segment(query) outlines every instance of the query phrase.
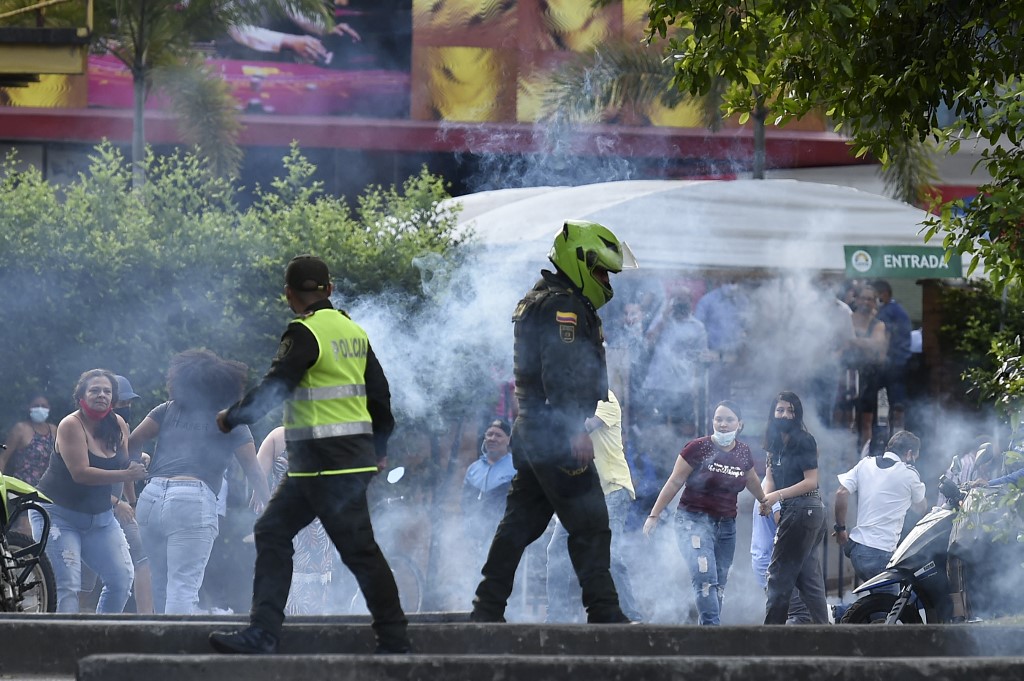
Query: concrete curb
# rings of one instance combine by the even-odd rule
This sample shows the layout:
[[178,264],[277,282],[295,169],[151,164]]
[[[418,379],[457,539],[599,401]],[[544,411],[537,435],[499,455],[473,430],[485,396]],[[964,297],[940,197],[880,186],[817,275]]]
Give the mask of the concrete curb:
[[860,681],[883,678],[892,681],[963,681],[1019,679],[1024,669],[1024,658],[890,658],[884,659],[812,657],[808,658],[776,657],[767,659],[696,657],[627,657],[507,656],[503,657],[411,655],[407,656],[330,656],[212,657],[136,656],[89,656],[79,662],[77,681],[128,681],[144,678],[148,681],[223,681],[236,678],[252,681],[270,681],[330,679],[334,681],[407,681],[414,678],[435,681],[562,681],[576,679],[619,681],[677,681],[681,679],[712,679],[718,681],[805,681],[827,678],[831,681]]
[[[557,656],[566,654],[593,657],[710,656],[734,658],[795,657],[1024,657],[1024,628],[991,625],[957,626],[839,626],[717,627],[641,625],[600,625],[468,624],[412,624],[410,634],[416,653],[427,655]],[[207,638],[211,631],[236,629],[242,622],[197,622],[113,619],[53,620],[36,616],[0,619],[0,674],[73,674],[79,659],[95,654],[205,656],[211,653]],[[329,617],[315,622],[285,624],[279,651],[284,655],[366,655],[374,650],[373,634],[369,626],[343,623]]]

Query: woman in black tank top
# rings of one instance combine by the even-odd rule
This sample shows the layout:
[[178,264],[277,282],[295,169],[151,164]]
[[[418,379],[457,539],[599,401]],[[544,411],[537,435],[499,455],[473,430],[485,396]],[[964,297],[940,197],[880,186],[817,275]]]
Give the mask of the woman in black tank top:
[[[86,563],[103,581],[96,613],[122,613],[132,587],[134,572],[125,537],[113,513],[114,506],[125,503],[120,500],[124,483],[141,479],[145,474],[145,467],[139,462],[129,463],[127,453],[127,424],[110,409],[118,399],[118,385],[114,374],[101,368],[82,373],[73,395],[80,408],[62,419],[57,428],[56,443],[47,468],[38,486],[54,502],[47,507],[51,522],[46,552],[55,571],[58,612],[78,613],[80,609],[78,593],[81,589],[81,567]],[[33,531],[37,536],[42,532],[42,519],[35,513],[32,519]]]

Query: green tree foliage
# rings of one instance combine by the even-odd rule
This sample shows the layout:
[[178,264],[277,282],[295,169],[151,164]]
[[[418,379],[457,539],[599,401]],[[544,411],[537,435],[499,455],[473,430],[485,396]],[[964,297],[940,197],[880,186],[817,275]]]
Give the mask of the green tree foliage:
[[[677,86],[695,94],[705,91],[716,76],[733,83],[724,95],[727,111],[754,115],[763,103],[769,119],[781,123],[819,109],[851,133],[856,154],[871,153],[887,166],[902,146],[913,140],[934,142],[955,153],[963,143],[979,139],[992,145],[981,161],[991,176],[973,203],[946,205],[925,235],[943,234],[944,245],[961,253],[975,253],[974,266],[982,262],[998,287],[1021,278],[1024,248],[1020,235],[1022,224],[1024,154],[1018,145],[1024,132],[1020,80],[1024,51],[1024,4],[999,0],[955,1],[937,0],[651,0],[651,34],[668,39],[668,50],[674,55]],[[681,38],[673,35],[674,28],[686,29]]]
[[988,281],[975,281],[967,286],[948,286],[942,291],[941,306],[945,321],[939,330],[939,338],[945,358],[963,379],[962,392],[980,405],[996,405],[1005,416],[1016,410],[1014,395],[1024,395],[1024,360],[1018,338],[1024,335],[1024,289],[1014,286],[997,291],[995,285]]
[[455,233],[457,207],[437,205],[448,196],[442,181],[423,170],[399,188],[369,187],[352,208],[344,199],[328,196],[313,178],[314,168],[294,146],[284,160],[284,172],[269,187],[257,188],[252,206],[239,208],[234,182],[217,176],[196,154],[147,159],[147,184],[133,192],[130,166],[110,144],[97,146],[89,169],[63,188],[49,183],[33,168],[19,169],[11,155],[0,166],[0,277],[3,283],[3,376],[8,387],[0,401],[5,424],[20,414],[30,391],[44,389],[59,414],[71,408],[69,396],[79,373],[99,365],[130,376],[134,385],[160,392],[169,356],[190,347],[205,347],[248,364],[255,375],[265,370],[290,313],[283,299],[283,267],[293,255],[308,252],[324,257],[336,275],[338,292],[347,302],[365,294],[390,293],[389,304],[414,308],[424,299],[414,259],[430,253],[459,253],[466,237]]

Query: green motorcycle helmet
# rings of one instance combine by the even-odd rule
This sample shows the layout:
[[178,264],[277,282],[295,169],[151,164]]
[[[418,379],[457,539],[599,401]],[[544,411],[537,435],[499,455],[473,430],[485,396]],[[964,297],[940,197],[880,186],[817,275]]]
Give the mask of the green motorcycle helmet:
[[613,292],[607,276],[594,272],[599,269],[609,273],[617,273],[625,269],[637,269],[636,260],[626,243],[621,241],[606,227],[598,223],[584,220],[567,220],[555,238],[554,243],[548,255],[550,261],[577,286],[597,310],[612,298]]

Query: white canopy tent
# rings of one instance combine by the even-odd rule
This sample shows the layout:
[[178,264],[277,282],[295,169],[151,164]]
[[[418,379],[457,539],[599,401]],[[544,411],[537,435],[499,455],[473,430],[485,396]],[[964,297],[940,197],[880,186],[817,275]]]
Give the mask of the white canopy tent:
[[667,181],[623,181],[571,187],[545,187],[488,191],[456,198],[463,206],[460,223],[474,228],[482,244],[502,250],[513,262],[543,262],[547,248],[563,219],[590,218],[607,226],[631,246],[642,268],[658,270],[714,269],[844,271],[844,244],[887,245],[925,245],[921,231],[927,212],[900,202],[847,187],[793,180]]

